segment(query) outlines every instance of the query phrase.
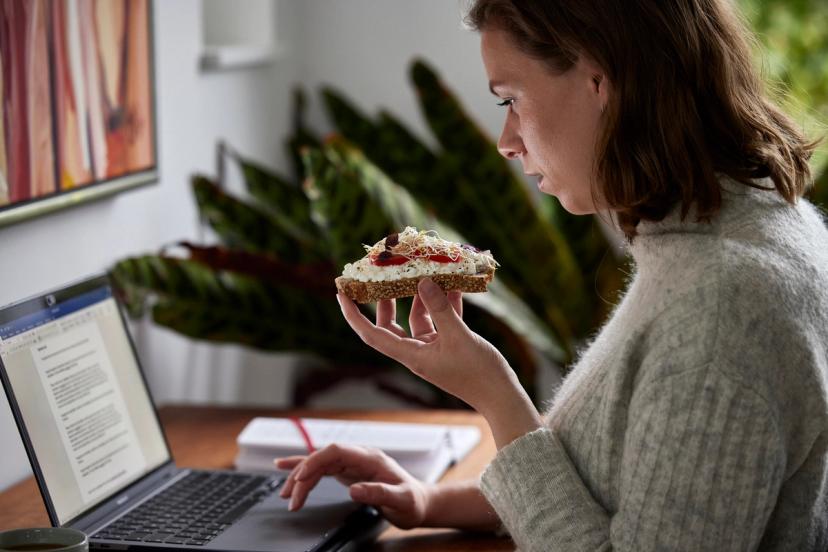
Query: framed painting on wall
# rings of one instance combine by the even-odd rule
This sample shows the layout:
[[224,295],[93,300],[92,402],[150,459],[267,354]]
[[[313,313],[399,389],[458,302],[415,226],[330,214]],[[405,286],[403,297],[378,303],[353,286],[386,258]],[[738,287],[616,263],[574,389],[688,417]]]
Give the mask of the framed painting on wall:
[[156,129],[150,0],[1,0],[0,5],[0,199],[0,226],[138,186],[157,181]]

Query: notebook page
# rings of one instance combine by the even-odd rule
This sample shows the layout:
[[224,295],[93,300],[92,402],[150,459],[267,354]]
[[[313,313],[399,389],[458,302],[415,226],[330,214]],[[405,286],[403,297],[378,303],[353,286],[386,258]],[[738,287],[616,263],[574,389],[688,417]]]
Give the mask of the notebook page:
[[[379,448],[392,455],[399,456],[428,453],[438,448],[444,441],[447,429],[443,425],[312,419],[303,419],[303,423],[315,447],[320,448],[332,443],[365,446]],[[254,418],[239,436],[237,441],[240,448],[264,448],[284,452],[302,452],[306,450],[306,445],[298,429],[291,420],[280,418]]]
[[[384,450],[387,454],[399,462],[401,466],[415,477],[426,482],[436,482],[454,463],[463,459],[479,443],[481,436],[479,427],[467,425],[427,426],[425,427],[442,429],[442,437],[439,446],[434,450],[415,454],[409,453],[400,454],[390,451],[384,445],[377,447]],[[241,445],[234,463],[237,469],[249,471],[269,471],[275,469],[273,462],[274,457],[298,453],[305,453],[304,442],[297,441],[294,448],[288,449],[274,447],[248,446]],[[393,426],[404,425],[414,426],[418,424],[380,424]],[[258,422],[256,430],[260,430],[264,427]]]

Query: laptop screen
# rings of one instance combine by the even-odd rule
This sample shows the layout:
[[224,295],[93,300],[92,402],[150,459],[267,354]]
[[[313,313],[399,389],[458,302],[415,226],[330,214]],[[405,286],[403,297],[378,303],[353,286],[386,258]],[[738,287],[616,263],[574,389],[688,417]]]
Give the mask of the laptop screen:
[[98,277],[0,310],[0,358],[18,408],[60,524],[66,523],[171,459],[124,323],[106,277]]

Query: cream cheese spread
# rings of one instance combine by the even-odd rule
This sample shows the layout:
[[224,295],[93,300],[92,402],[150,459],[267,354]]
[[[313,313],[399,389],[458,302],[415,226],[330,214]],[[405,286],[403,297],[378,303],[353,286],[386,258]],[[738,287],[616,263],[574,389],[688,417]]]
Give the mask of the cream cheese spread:
[[[368,255],[353,263],[346,263],[342,275],[344,277],[363,282],[373,282],[386,281],[440,274],[454,274],[473,275],[492,272],[498,265],[489,251],[481,251],[474,248],[441,239],[432,231],[419,231],[412,227],[407,227],[390,241],[390,236],[379,241],[373,246],[365,246]],[[400,264],[393,264],[382,266],[376,264],[372,261],[384,251],[388,251],[398,258],[402,256],[408,259]],[[450,258],[450,262],[431,261],[428,257],[435,255]]]

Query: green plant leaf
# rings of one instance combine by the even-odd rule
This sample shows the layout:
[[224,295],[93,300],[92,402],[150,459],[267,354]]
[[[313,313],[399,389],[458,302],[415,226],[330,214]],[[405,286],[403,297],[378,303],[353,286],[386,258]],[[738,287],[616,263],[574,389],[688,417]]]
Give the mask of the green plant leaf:
[[821,206],[825,209],[828,209],[828,166],[826,169],[814,179],[814,183],[812,188],[809,193],[809,199],[816,204]]
[[465,207],[458,202],[450,200],[456,187],[468,184],[452,163],[436,154],[408,129],[405,125],[390,113],[381,110],[377,127],[379,135],[379,150],[381,154],[376,156],[371,152],[365,153],[385,172],[396,182],[405,188],[428,210],[451,224],[456,225],[459,214]]
[[195,338],[213,341],[238,343],[259,349],[274,351],[303,351],[329,358],[348,358],[352,364],[388,365],[392,362],[355,339],[352,331],[342,317],[333,295],[322,297],[315,294],[299,293],[290,282],[265,281],[228,271],[217,271],[192,260],[148,255],[121,260],[112,268],[111,273],[119,290],[140,290],[144,299],[151,306],[154,321],[179,333]]
[[287,261],[310,262],[321,261],[318,240],[305,240],[291,234],[288,228],[293,228],[280,219],[256,206],[250,205],[226,193],[207,177],[201,176],[193,176],[192,184],[199,210],[222,240],[224,244],[231,248],[240,248],[250,252],[271,254]]
[[[812,139],[824,137],[828,134],[828,4],[823,0],[739,0],[738,4],[756,33],[758,41],[754,56],[768,85],[768,90],[777,102],[784,108]],[[822,140],[811,160],[812,172],[817,180],[828,170],[828,140]],[[827,198],[817,190],[812,198],[824,205]]]
[[329,299],[337,292],[334,282],[336,275],[334,264],[327,260],[312,264],[299,264],[285,261],[267,254],[249,252],[229,249],[221,246],[202,246],[183,241],[175,244],[187,251],[189,259],[217,271],[227,271],[264,281],[293,287],[300,291],[322,295]]
[[261,203],[282,230],[296,240],[305,244],[309,247],[318,244],[321,237],[318,228],[311,219],[309,202],[301,187],[289,182],[270,170],[258,164],[239,155],[234,155],[235,159],[240,166],[247,190],[253,197]]
[[364,151],[369,152],[377,150],[378,142],[378,134],[376,125],[340,92],[331,87],[323,87],[321,91],[324,106],[329,117],[342,134]]

